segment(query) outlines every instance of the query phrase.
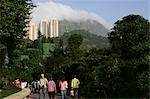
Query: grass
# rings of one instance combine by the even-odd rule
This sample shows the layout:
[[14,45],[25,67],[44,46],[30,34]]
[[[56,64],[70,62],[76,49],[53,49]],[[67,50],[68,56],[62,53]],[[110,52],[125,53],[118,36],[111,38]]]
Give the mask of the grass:
[[8,88],[6,89],[1,92],[0,93],[0,99],[4,98],[5,97],[20,91],[22,90],[19,88]]

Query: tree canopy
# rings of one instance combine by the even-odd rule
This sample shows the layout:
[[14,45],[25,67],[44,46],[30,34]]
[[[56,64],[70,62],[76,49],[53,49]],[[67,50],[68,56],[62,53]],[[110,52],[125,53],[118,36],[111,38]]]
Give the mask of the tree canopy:
[[138,15],[130,15],[123,17],[122,20],[117,20],[119,21],[115,22],[115,25],[111,32],[108,34],[110,41],[112,45],[113,50],[120,54],[122,57],[128,59],[136,57],[140,57],[146,54],[148,54],[149,50],[148,46],[149,40],[149,33],[150,35],[149,28],[150,24],[148,20],[144,19],[142,16]]
[[[110,38],[112,52],[116,54],[117,54],[121,60],[120,63],[121,74],[120,75],[123,80],[122,84],[127,87],[125,89],[123,86],[121,91],[123,91],[124,90],[126,94],[125,96],[130,97],[134,97],[143,95],[148,93],[148,88],[149,90],[148,83],[149,81],[147,77],[148,77],[150,73],[149,70],[149,42],[150,44],[149,37],[149,33],[150,35],[149,28],[150,24],[148,20],[139,15],[129,15],[124,17],[123,16],[122,20],[118,20],[115,24],[114,28],[112,30],[108,35],[109,40]],[[135,89],[136,91],[136,92],[134,91]]]
[[[31,9],[33,8],[33,5],[31,0],[1,0],[0,5],[0,36],[0,42],[5,45],[6,45],[8,50],[8,54],[9,58],[12,58],[14,53],[14,50],[18,47],[20,46],[21,38],[22,38],[26,35],[27,31],[27,27],[28,23],[30,20]],[[12,62],[11,60],[10,62]]]

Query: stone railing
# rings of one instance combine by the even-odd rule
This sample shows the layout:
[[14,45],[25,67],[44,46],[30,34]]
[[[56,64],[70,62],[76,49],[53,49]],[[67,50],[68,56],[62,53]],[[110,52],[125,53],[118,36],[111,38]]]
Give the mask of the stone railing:
[[2,99],[23,99],[27,97],[29,94],[30,96],[31,90],[29,88],[25,88],[21,90],[21,91],[11,95],[4,98]]

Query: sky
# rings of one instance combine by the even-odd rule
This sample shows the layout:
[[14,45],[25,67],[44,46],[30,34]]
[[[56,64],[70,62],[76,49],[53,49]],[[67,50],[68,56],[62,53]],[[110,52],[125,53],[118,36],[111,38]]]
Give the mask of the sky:
[[[109,26],[113,26],[115,22],[125,16],[126,16],[130,14],[138,14],[143,16],[144,18],[149,19],[150,19],[150,0],[31,0],[36,4],[45,4],[45,5],[50,2],[54,3],[59,4],[65,5],[65,7],[71,7],[72,10],[76,10],[76,12],[81,12],[86,13],[85,16],[87,16],[87,14],[93,14],[89,16],[94,18],[99,16],[100,18],[104,19]],[[40,14],[41,15],[44,13]],[[64,16],[66,16],[65,14]]]

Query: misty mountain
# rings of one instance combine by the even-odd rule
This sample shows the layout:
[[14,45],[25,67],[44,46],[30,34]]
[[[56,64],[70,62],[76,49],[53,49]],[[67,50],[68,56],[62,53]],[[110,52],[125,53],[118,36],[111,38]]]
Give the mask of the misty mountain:
[[93,47],[100,48],[100,49],[109,47],[109,41],[107,37],[103,37],[99,35],[100,36],[90,33],[89,31],[83,30],[74,30],[70,32],[68,32],[63,34],[63,35],[59,38],[63,40],[65,47],[67,44],[67,40],[72,34],[76,33],[77,34],[81,34],[83,38],[83,42],[81,46],[83,48],[87,50],[92,48]]
[[86,30],[94,34],[104,36],[106,37],[108,32],[109,32],[109,28],[108,30],[105,26],[98,22],[94,20],[89,20],[79,21],[75,21],[61,20],[63,21],[59,21],[59,31],[60,35],[63,35],[64,32],[69,32],[73,30]]

